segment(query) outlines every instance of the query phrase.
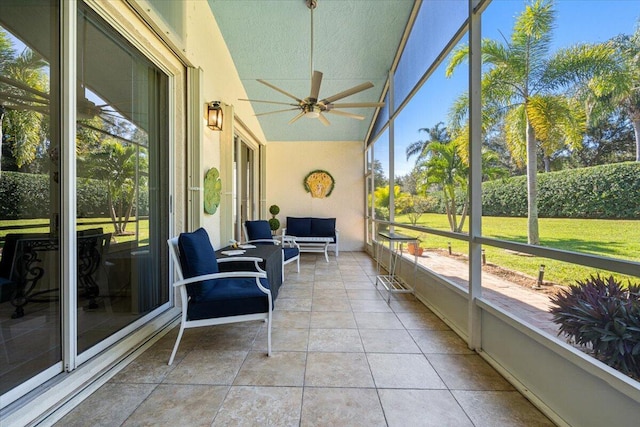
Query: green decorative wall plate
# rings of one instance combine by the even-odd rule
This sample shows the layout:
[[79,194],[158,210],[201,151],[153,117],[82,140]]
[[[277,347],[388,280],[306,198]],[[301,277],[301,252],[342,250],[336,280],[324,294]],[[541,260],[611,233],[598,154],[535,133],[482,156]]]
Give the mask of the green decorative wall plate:
[[214,167],[207,171],[204,180],[204,212],[210,214],[215,214],[220,203],[221,197],[221,181],[219,177],[219,171]]

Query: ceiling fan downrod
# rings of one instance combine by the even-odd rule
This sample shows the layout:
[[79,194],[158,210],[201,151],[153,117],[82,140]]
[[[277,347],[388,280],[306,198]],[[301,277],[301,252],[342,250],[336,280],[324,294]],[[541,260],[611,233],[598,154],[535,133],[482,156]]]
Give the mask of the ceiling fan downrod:
[[310,31],[311,35],[310,48],[310,77],[313,78],[314,65],[313,58],[314,36],[314,25],[313,12],[317,5],[317,0],[305,0],[306,5],[311,10],[310,17]]

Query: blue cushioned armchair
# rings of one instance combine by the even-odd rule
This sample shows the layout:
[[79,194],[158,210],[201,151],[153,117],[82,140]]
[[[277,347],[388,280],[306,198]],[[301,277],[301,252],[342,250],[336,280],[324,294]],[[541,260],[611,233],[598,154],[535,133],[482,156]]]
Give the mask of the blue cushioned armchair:
[[[182,318],[178,336],[168,363],[172,364],[185,329],[190,328],[264,319],[267,323],[267,353],[271,356],[271,323],[273,302],[266,274],[259,266],[260,258],[250,257],[231,257],[217,260],[206,229],[201,228],[191,233],[182,233],[178,236],[168,240],[170,254],[174,264],[177,280],[173,285],[180,293],[182,308]],[[219,273],[218,262],[239,262],[254,262],[256,271],[239,271]]]
[[[245,238],[247,239],[246,243],[257,244],[264,244],[277,245],[281,244],[280,240],[272,238],[271,230],[268,221],[264,220],[255,220],[253,221],[245,221],[244,226]],[[290,238],[288,237],[282,241],[283,254],[282,277],[284,282],[284,265],[296,261],[297,263],[297,272],[300,273],[300,248],[294,238]]]

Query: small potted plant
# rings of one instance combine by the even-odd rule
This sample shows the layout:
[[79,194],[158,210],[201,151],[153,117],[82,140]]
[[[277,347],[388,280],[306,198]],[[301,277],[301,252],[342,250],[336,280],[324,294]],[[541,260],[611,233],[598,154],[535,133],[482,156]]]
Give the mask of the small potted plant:
[[280,211],[280,207],[274,204],[269,207],[269,211],[272,216],[273,217],[268,220],[271,231],[274,233],[280,228],[280,222],[276,217],[276,216]]
[[407,247],[409,254],[413,255],[422,256],[424,250],[420,245],[420,244],[422,240],[422,236],[418,236],[415,242],[412,242],[408,243]]

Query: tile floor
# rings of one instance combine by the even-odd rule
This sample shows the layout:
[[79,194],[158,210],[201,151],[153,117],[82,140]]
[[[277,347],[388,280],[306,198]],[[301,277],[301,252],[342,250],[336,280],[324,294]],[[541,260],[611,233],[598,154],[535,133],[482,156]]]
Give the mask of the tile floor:
[[177,333],[174,329],[58,422],[58,426],[231,426],[549,426],[553,424],[480,357],[469,351],[462,340],[422,304],[409,295],[396,295],[389,306],[374,286],[375,264],[367,254],[342,252],[337,261],[332,256],[327,264],[323,257],[303,254],[299,274],[288,264],[286,278],[276,302],[272,333],[273,356],[266,357],[266,327],[258,322],[186,330],[173,366],[167,363]]

